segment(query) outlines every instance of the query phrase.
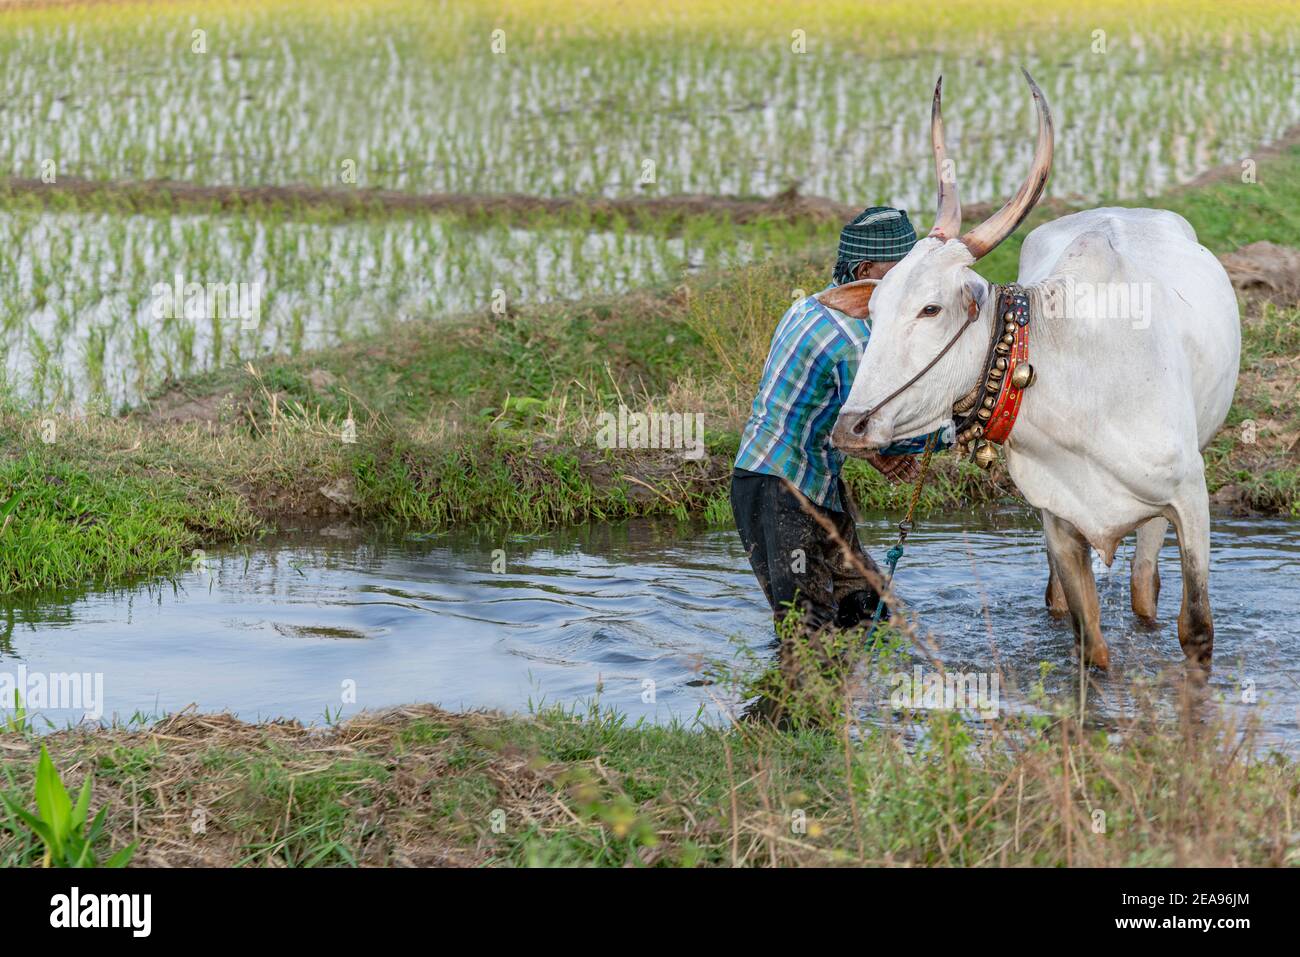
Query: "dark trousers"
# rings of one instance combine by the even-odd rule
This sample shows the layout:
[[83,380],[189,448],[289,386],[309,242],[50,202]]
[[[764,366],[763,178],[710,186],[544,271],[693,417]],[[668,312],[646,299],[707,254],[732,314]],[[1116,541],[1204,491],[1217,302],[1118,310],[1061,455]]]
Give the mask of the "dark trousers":
[[[778,624],[793,604],[801,610],[801,630],[808,634],[830,626],[844,629],[871,622],[879,597],[876,590],[855,564],[845,556],[841,540],[864,567],[879,575],[877,566],[861,546],[851,514],[825,509],[804,498],[779,477],[736,469],[732,475],[731,500],[739,536]],[[830,521],[839,539],[828,533],[809,510]],[[848,494],[840,482],[841,501],[848,505]]]

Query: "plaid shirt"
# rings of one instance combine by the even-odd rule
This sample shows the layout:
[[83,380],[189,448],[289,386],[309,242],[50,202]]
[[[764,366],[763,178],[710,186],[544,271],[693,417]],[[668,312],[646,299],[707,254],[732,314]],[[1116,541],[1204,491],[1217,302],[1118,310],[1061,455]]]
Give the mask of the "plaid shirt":
[[[744,430],[735,468],[787,478],[812,501],[832,511],[845,511],[837,486],[845,455],[830,444],[829,436],[840,410],[847,399],[870,334],[870,324],[823,305],[812,296],[796,302],[778,324],[750,416]],[[915,454],[924,450],[929,435],[894,443],[881,452],[885,455]],[[936,432],[936,450],[949,447],[953,440],[951,424]]]

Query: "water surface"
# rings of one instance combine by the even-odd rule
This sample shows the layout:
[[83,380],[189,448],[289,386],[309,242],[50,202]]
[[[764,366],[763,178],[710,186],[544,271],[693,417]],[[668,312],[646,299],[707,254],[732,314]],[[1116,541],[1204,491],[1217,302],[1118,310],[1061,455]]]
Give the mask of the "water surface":
[[[296,530],[257,548],[214,553],[174,580],[9,605],[0,626],[0,674],[102,673],[104,720],[170,712],[192,705],[203,711],[229,710],[247,719],[290,717],[310,722],[412,702],[433,702],[451,709],[492,708],[519,713],[544,702],[579,706],[595,700],[637,717],[717,720],[734,705],[725,686],[705,683],[709,662],[736,661],[745,647],[767,653],[771,621],[734,531],[640,521],[611,526],[588,526],[524,536],[477,532],[399,537],[342,526]],[[1003,707],[1019,707],[1046,666],[1048,694],[1070,696],[1075,667],[1069,628],[1049,617],[1042,603],[1047,563],[1038,521],[1026,511],[928,516],[915,529],[896,584],[932,636],[946,669],[1002,673]],[[1217,518],[1214,527],[1211,587],[1216,627],[1215,669],[1209,690],[1241,714],[1260,717],[1269,740],[1300,741],[1300,659],[1295,626],[1300,612],[1300,523],[1282,520]],[[1160,627],[1146,629],[1128,611],[1128,543],[1109,572],[1097,564],[1104,630],[1112,648],[1112,672],[1095,680],[1092,704],[1102,719],[1124,712],[1133,675],[1153,676],[1182,668],[1175,624],[1181,589],[1172,535],[1161,555]],[[860,532],[870,551],[881,555],[895,534],[889,517],[873,515]],[[80,708],[49,708],[41,713],[59,726],[83,718]],[[859,702],[868,719],[888,715],[884,701]]]

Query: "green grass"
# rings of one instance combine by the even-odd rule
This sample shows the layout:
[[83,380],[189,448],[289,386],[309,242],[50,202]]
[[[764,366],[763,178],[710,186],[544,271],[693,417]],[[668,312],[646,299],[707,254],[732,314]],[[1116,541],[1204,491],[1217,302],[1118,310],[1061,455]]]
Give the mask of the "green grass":
[[0,537],[0,595],[32,588],[59,588],[119,582],[136,576],[173,573],[190,561],[192,551],[218,536],[223,538],[250,535],[256,524],[242,501],[234,493],[200,493],[176,478],[162,475],[114,474],[110,465],[92,471],[32,453],[0,460],[0,500],[17,501]]
[[[1229,251],[1254,242],[1266,240],[1289,246],[1300,246],[1300,150],[1291,148],[1280,154],[1260,161],[1256,182],[1242,182],[1240,178],[1228,179],[1197,188],[1175,191],[1163,206],[1180,213],[1193,223],[1202,243],[1217,251]],[[1243,155],[1250,158],[1252,151],[1246,150]]]
[[[0,553],[0,591],[114,581],[183,569],[192,550],[255,535],[282,514],[338,510],[317,491],[331,483],[346,482],[358,516],[427,530],[478,522],[518,528],[646,515],[701,516],[714,525],[728,525],[727,478],[771,323],[788,287],[812,278],[807,266],[750,268],[732,276],[693,283],[699,297],[683,299],[670,289],[593,302],[528,309],[504,318],[474,317],[447,325],[408,323],[386,339],[264,364],[255,376],[225,371],[187,384],[193,396],[212,396],[210,422],[169,425],[147,418],[58,420],[59,440],[48,446],[40,441],[41,420],[11,409],[0,421],[9,454],[0,460],[0,502],[14,500]],[[1211,489],[1239,485],[1245,505],[1292,513],[1300,499],[1297,469],[1272,442],[1295,423],[1297,403],[1274,394],[1263,375],[1296,351],[1296,311],[1276,310],[1246,324],[1242,381],[1231,419],[1206,456]],[[615,409],[620,397],[631,406],[705,411],[708,455],[699,463],[685,462],[670,452],[601,450],[592,441],[594,412]],[[1017,499],[1003,472],[987,473],[940,455],[921,501],[923,511]],[[864,508],[899,510],[911,489],[889,485],[864,463],[849,462],[844,477]],[[1246,418],[1269,423],[1256,446],[1242,443],[1239,428]],[[341,442],[342,422],[351,410],[358,426],[355,445]],[[720,330],[724,351],[713,350],[699,332],[706,323]],[[692,303],[708,300],[706,322],[692,316]]]
[[[1104,204],[1127,206],[1152,206],[1180,213],[1194,226],[1200,242],[1220,255],[1262,240],[1300,248],[1300,148],[1293,144],[1279,151],[1268,150],[1259,160],[1254,182],[1242,182],[1239,176],[1225,176],[1195,188],[1178,188],[1142,198],[1122,200],[1106,198]],[[977,265],[979,273],[994,282],[1007,282],[1016,278],[1021,245],[1031,229],[1071,209],[1067,205],[1040,205],[1017,232]],[[1247,149],[1242,156],[1249,157],[1252,151]],[[1083,204],[1084,208],[1099,204]]]
[[[283,515],[339,510],[318,491],[342,481],[359,517],[428,530],[472,522],[523,529],[586,520],[611,521],[640,515],[701,516],[714,525],[728,525],[727,477],[771,326],[791,287],[809,288],[816,271],[796,263],[745,269],[731,275],[691,281],[689,297],[667,288],[612,299],[531,308],[503,317],[485,315],[441,324],[408,322],[383,339],[263,364],[254,375],[226,370],[185,385],[207,419],[171,424],[144,417],[57,419],[59,440],[47,446],[40,440],[41,418],[10,408],[0,419],[9,454],[0,459],[0,503],[16,495],[0,551],[0,591],[116,581],[182,569],[192,550],[255,535]],[[1294,513],[1300,494],[1296,464],[1275,443],[1293,427],[1299,404],[1270,388],[1295,353],[1297,312],[1273,309],[1246,323],[1242,380],[1232,418],[1206,455],[1211,490],[1239,486],[1242,503],[1272,512]],[[708,455],[697,464],[663,451],[599,450],[592,437],[595,412],[616,409],[620,398],[631,407],[704,411]],[[923,511],[1018,499],[1005,475],[938,456],[920,504]],[[863,508],[899,510],[911,489],[891,486],[865,464],[849,462],[844,476]],[[1266,424],[1259,444],[1245,445],[1238,431],[1248,417]],[[342,442],[343,419],[355,416],[356,444]],[[160,413],[192,400],[174,396],[159,404]]]
[[[599,335],[608,316],[585,306],[548,313],[559,328],[545,333],[517,314],[547,300],[598,300],[636,286],[663,289],[681,277],[688,262],[716,274],[748,258],[765,261],[809,259],[834,246],[835,224],[767,219],[736,225],[719,216],[645,216],[635,221],[579,207],[560,214],[530,214],[525,223],[505,212],[466,216],[351,211],[329,206],[276,206],[197,213],[157,196],[157,204],[127,217],[111,196],[92,194],[59,200],[27,195],[9,197],[0,230],[0,330],[18,362],[11,362],[11,390],[47,410],[85,399],[119,406],[176,379],[273,356],[297,355],[355,339],[390,335],[400,321],[433,321],[447,313],[480,310],[501,290],[509,309],[494,320],[490,339],[448,344],[448,355],[431,366],[395,362],[389,369],[400,395],[445,396],[485,373],[527,395],[546,394],[573,364],[573,349],[586,349],[584,379],[604,353],[578,334]],[[1253,184],[1231,180],[1160,196],[1156,202],[1190,217],[1207,246],[1224,251],[1264,238],[1300,245],[1300,154],[1293,150],[1267,159]],[[261,282],[262,322],[248,331],[222,319],[152,319],[152,286],[178,272],[192,280]],[[650,322],[644,331],[623,327],[610,344],[627,356],[644,356],[640,372],[655,375],[692,344],[687,340],[667,349]],[[1036,212],[1029,225],[981,264],[980,271],[995,282],[1014,277],[1023,235],[1065,207],[1058,204]],[[303,260],[341,263],[327,272],[302,269]],[[513,231],[526,224],[532,232],[525,243]],[[513,267],[503,276],[498,265],[508,256]],[[561,350],[555,358],[541,348],[544,344]],[[163,276],[158,261],[173,264]]]
[[[339,513],[430,530],[464,522],[524,527],[655,514],[730,524],[727,477],[773,325],[796,294],[824,284],[834,225],[593,213],[450,216],[260,201],[203,207],[165,193],[4,195],[0,300],[16,381],[34,405],[0,405],[0,594],[109,584],[184,570],[198,549],[259,535],[283,517]],[[966,201],[1002,200],[1023,175],[1027,138],[1006,151],[1028,104],[1016,71],[982,65],[1026,59],[1061,116],[1053,197],[1155,197],[1188,217],[1217,253],[1263,238],[1300,247],[1300,150],[1263,159],[1257,180],[1158,192],[1195,169],[1239,158],[1292,123],[1294,22],[1279,5],[1106,1],[1101,7],[884,3],[853,19],[844,5],[692,3],[688,22],[667,8],[522,1],[501,12],[462,2],[439,9],[394,3],[111,5],[7,12],[1,45],[16,94],[0,137],[12,176],[33,177],[53,157],[60,177],[337,185],[340,158],[359,160],[359,188],[655,196],[694,191],[764,197],[786,187],[858,201],[888,195],[919,211],[932,207],[923,96],[943,68],[951,138]],[[880,714],[881,723],[792,732],[635,724],[614,713],[545,711],[531,719],[413,709],[308,729],[181,714],[150,728],[58,731],[44,740],[73,790],[93,778],[105,852],[139,842],[135,864],[252,866],[465,865],[1296,865],[1297,766],[1218,718],[1172,725],[1156,715],[1173,693],[1161,688],[1154,707],[1104,730],[1045,700],[1043,715],[970,725],[951,715]],[[1249,506],[1300,515],[1300,466],[1287,444],[1300,427],[1293,361],[1300,349],[1300,311],[1250,307],[1237,402],[1206,457],[1210,486]],[[279,292],[313,307],[319,329],[290,317],[242,340],[218,325],[126,323],[121,301],[147,292],[160,261],[228,282],[268,269]],[[706,413],[704,461],[596,448],[593,417],[618,405]],[[920,504],[926,510],[1015,498],[1008,480],[940,457]],[[18,807],[33,795],[39,749],[26,715],[6,710],[0,792]],[[0,865],[29,867],[44,859],[43,842],[13,813],[0,823]],[[856,461],[844,473],[861,505],[898,511],[908,494]],[[113,401],[152,391],[155,399],[127,417],[64,410],[81,387]],[[1058,199],[979,267],[994,282],[1013,278],[1023,235],[1066,206]],[[440,287],[462,297],[410,305],[444,265]],[[811,54],[795,60],[788,47],[793,24],[808,30]],[[503,23],[511,54],[493,61],[486,38]],[[1087,48],[1094,28],[1111,32],[1112,52],[1097,58]],[[678,77],[679,88],[645,93],[645,75]],[[208,29],[209,55],[188,50],[193,25]],[[43,69],[51,60],[85,65],[72,79]],[[656,183],[634,182],[643,158],[657,159]],[[197,116],[209,123],[201,138],[175,128]],[[496,287],[508,293],[504,313],[483,307]],[[117,286],[87,268],[112,261]]]
[[[580,713],[547,710],[532,718],[450,714],[419,705],[388,716],[362,716],[320,733],[287,725],[246,725],[222,716],[176,716],[147,731],[58,732],[44,738],[58,765],[95,775],[95,796],[107,809],[106,844],[115,847],[139,840],[135,861],[146,865],[291,866],[424,865],[587,866],[832,865],[1053,866],[1292,865],[1300,861],[1289,816],[1299,778],[1292,761],[1261,757],[1228,726],[1170,727],[1147,715],[1108,732],[1080,725],[1066,714],[1030,719],[1003,718],[976,728],[949,714],[896,719],[847,739],[839,732],[777,732],[754,725],[725,732],[682,724],[650,727],[598,709]],[[4,734],[9,763],[4,792],[14,798],[28,791],[33,739]],[[0,826],[0,864],[32,865],[40,859],[40,843]]]

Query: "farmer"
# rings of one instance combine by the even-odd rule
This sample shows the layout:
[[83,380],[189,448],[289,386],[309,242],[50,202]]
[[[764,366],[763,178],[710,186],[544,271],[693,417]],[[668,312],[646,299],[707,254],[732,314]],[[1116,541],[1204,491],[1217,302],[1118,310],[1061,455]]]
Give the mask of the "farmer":
[[[741,541],[779,626],[792,607],[800,609],[799,633],[806,638],[831,627],[846,629],[871,620],[880,596],[816,516],[821,516],[868,569],[877,570],[858,540],[849,494],[839,476],[845,455],[830,445],[830,432],[851,388],[870,333],[863,294],[856,316],[829,306],[811,296],[797,301],[778,323],[732,475],[731,502]],[[880,279],[915,245],[917,235],[904,210],[871,206],[842,228],[831,289],[860,279]],[[892,482],[914,478],[928,435],[895,444],[867,459]],[[781,671],[795,668],[788,640],[781,643]],[[935,448],[951,446],[951,435],[935,434]]]

